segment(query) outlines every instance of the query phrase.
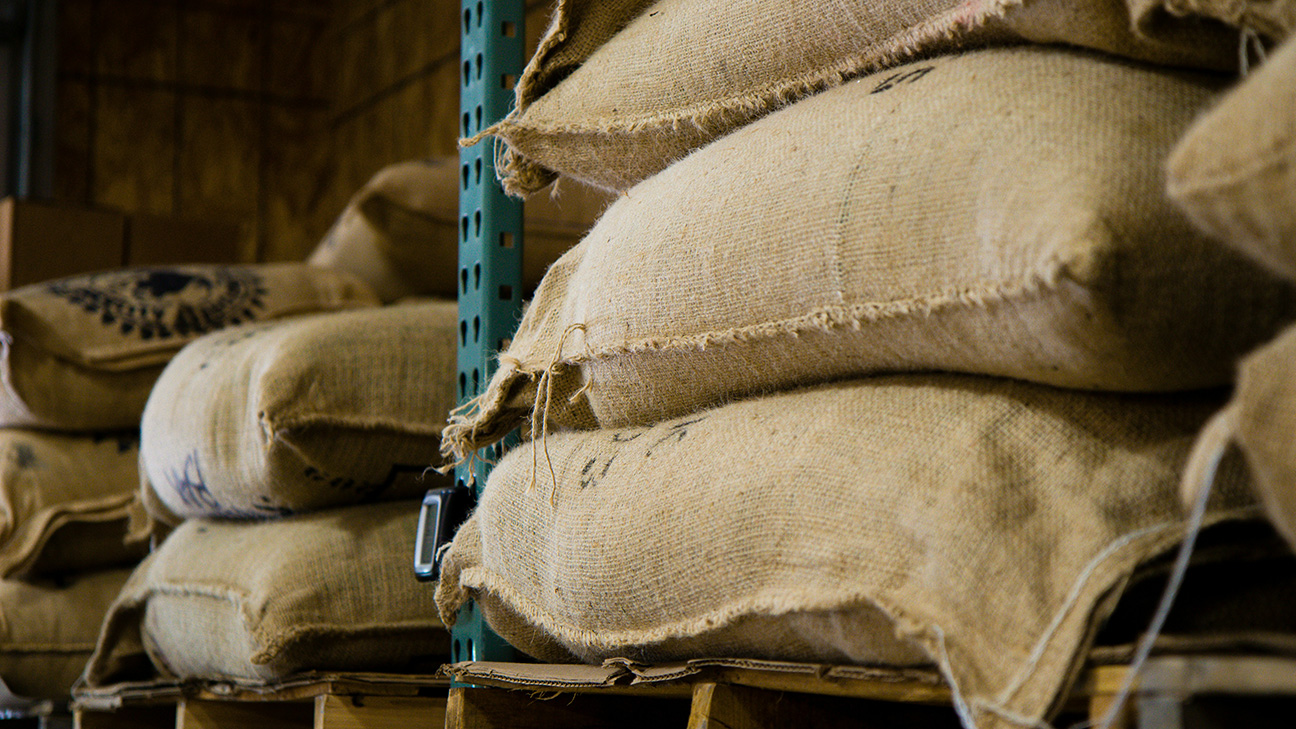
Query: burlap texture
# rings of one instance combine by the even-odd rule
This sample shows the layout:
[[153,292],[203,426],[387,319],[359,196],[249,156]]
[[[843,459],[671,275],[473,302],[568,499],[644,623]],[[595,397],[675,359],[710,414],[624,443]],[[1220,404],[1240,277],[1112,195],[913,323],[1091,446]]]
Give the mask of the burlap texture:
[[561,2],[551,27],[518,85],[516,111],[488,131],[506,141],[505,187],[520,195],[540,189],[557,171],[608,189],[626,190],[695,149],[795,99],[916,57],[968,47],[1027,41],[1076,45],[1156,63],[1222,69],[1236,67],[1236,34],[1215,22],[1170,17],[1156,2],[1141,0],[1088,2],[1081,0],[908,0],[904,2],[821,2],[813,4],[742,0],[717,4],[695,0],[626,1],[618,2]]
[[143,557],[143,545],[125,545],[126,522],[138,488],[138,436],[131,432],[95,436],[73,436],[16,429],[0,429],[0,578],[25,577],[41,573],[85,570],[132,563]]
[[1177,16],[1195,15],[1214,19],[1235,27],[1251,29],[1273,43],[1282,42],[1296,27],[1296,4],[1288,0],[1151,0],[1140,0],[1148,4],[1162,3],[1168,12]]
[[[937,663],[979,727],[1006,726],[1045,717],[1074,676],[1094,628],[1135,566],[1179,541],[1184,527],[1175,495],[1179,469],[1195,432],[1221,395],[1142,396],[1077,393],[1004,380],[952,375],[902,375],[861,380],[739,402],[648,427],[552,434],[515,449],[496,466],[477,510],[448,550],[437,598],[446,621],[471,597],[503,638],[542,658],[596,661],[616,655],[648,661],[735,656],[834,662],[912,660],[915,644]],[[798,629],[763,632],[783,616],[800,616]],[[1225,473],[1223,491],[1239,502],[1235,475]],[[830,646],[796,639],[814,633],[840,641]]]
[[59,583],[46,581],[30,582],[0,580],[0,677],[14,693],[29,698],[68,701],[72,685],[81,674],[92,651],[104,615],[130,574],[128,569],[83,574]]
[[236,324],[308,313],[376,305],[377,299],[367,285],[348,274],[296,263],[229,266],[197,265],[110,270],[24,287],[0,296],[0,324],[5,345],[0,370],[0,426],[87,431],[136,428],[149,391],[167,361],[184,345],[204,334]]
[[1254,73],[1189,128],[1168,159],[1168,193],[1206,233],[1230,244],[1288,278],[1296,280],[1296,40],[1289,41]]
[[90,686],[155,677],[270,682],[307,670],[403,672],[412,669],[433,671],[448,655],[449,638],[437,616],[431,588],[412,579],[410,567],[419,508],[417,501],[357,506],[260,523],[186,520],[135,572],[112,607],[85,675]]
[[1163,157],[1215,88],[1201,77],[1153,71],[1084,52],[1022,48],[938,58],[868,77],[797,103],[723,138],[636,187],[611,207],[583,242],[551,267],[485,394],[447,429],[446,445],[461,459],[538,412],[533,424],[612,427],[653,422],[729,399],[803,384],[880,371],[955,371],[999,375],[1073,388],[1127,391],[1165,391],[1227,383],[1237,357],[1277,331],[1294,314],[1296,291],[1232,250],[1205,238],[1164,198]]
[[[456,157],[399,163],[383,169],[355,194],[328,234],[307,260],[312,264],[345,270],[368,282],[386,303],[411,295],[455,297],[458,286],[459,209],[460,166]],[[534,196],[524,208],[523,285],[527,292],[534,289],[549,264],[578,242],[612,200],[609,196],[572,180],[559,180],[548,192]]]
[[454,405],[458,330],[457,304],[427,300],[359,311],[328,314],[229,330],[196,340],[173,359],[159,379],[145,409],[141,429],[141,475],[153,516],[169,524],[191,517],[264,518],[368,501],[416,498],[445,479],[430,468],[439,464],[439,432]]
[[1183,498],[1188,503],[1194,501],[1204,484],[1205,464],[1213,456],[1234,443],[1241,452],[1249,470],[1250,482],[1270,520],[1289,543],[1296,547],[1296,453],[1291,446],[1296,435],[1296,328],[1290,329],[1273,342],[1254,352],[1243,361],[1234,395],[1228,406],[1219,412],[1199,436],[1194,462],[1200,461],[1204,464],[1191,469],[1184,483]]

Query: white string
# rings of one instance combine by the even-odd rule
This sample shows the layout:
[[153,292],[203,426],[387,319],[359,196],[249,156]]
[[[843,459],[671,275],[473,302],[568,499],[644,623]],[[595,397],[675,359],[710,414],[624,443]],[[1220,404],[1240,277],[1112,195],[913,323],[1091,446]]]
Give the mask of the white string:
[[1258,33],[1252,28],[1248,26],[1243,26],[1240,33],[1239,52],[1239,67],[1241,76],[1245,77],[1249,75],[1251,68],[1251,54],[1253,50],[1258,62],[1257,66],[1266,60],[1266,52],[1262,41]]
[[939,652],[938,661],[943,674],[950,687],[953,706],[962,724],[965,729],[977,729],[977,725],[971,710],[964,697],[953,672],[946,644],[946,635],[939,625],[933,624],[931,629],[936,635]]
[[1055,614],[1052,621],[1036,644],[1031,654],[1016,676],[999,695],[999,703],[1005,703],[1019,690],[1042,659],[1050,642],[1070,612],[1080,601],[1081,593],[1097,569],[1112,555],[1135,541],[1169,528],[1167,524],[1163,523],[1144,528],[1130,533],[1111,543],[1087,564],[1075,582],[1064,604]]
[[[1180,548],[1159,604],[1129,666],[1121,687],[1112,703],[1098,724],[1099,729],[1111,729],[1133,690],[1134,684],[1147,661],[1167,618],[1184,580],[1196,540],[1202,528],[1207,505],[1220,463],[1228,445],[1226,440],[1218,446],[1203,474],[1203,481],[1188,522],[1186,535]],[[1071,729],[1084,729],[1095,726],[1092,720],[1076,724]]]

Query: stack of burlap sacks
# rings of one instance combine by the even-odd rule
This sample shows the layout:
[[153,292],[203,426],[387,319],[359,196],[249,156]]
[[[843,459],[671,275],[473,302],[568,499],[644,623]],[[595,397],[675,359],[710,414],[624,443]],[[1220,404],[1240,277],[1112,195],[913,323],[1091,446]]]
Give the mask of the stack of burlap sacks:
[[[142,412],[137,489],[146,511],[135,525],[159,542],[113,599],[84,679],[91,690],[126,682],[201,680],[265,685],[310,671],[431,673],[447,660],[449,642],[428,587],[415,582],[411,568],[420,501],[426,490],[450,483],[435,467],[441,464],[439,434],[458,395],[456,357],[461,332],[455,303],[457,235],[457,165],[448,161],[408,162],[383,170],[353,198],[306,268],[357,282],[378,305],[274,321],[247,322],[196,338],[171,358],[153,386]],[[572,198],[592,206],[553,203],[551,216],[531,221],[562,251],[579,239],[599,210],[600,194],[575,191]]]
[[[496,465],[479,506],[446,555],[437,600],[446,622],[471,598],[503,638],[544,661],[669,660],[721,656],[940,668],[967,726],[1034,726],[1055,711],[1082,664],[1089,642],[1135,570],[1180,543],[1186,525],[1177,490],[1193,438],[1225,397],[1237,360],[1296,316],[1296,288],[1197,230],[1166,196],[1165,159],[1187,128],[1236,81],[1240,29],[1218,19],[1154,3],[1011,2],[799,3],[566,0],[518,85],[518,110],[488,131],[507,142],[505,187],[528,194],[560,172],[622,193],[587,237],[550,268],[486,392],[443,433],[446,455],[462,460],[520,426],[527,440]],[[1239,471],[1223,470],[1207,524],[1253,515]]]
[[[1287,40],[1262,66],[1195,124],[1177,147],[1168,164],[1170,193],[1202,229],[1257,261],[1287,280],[1296,280],[1296,41]],[[1289,329],[1275,340],[1247,357],[1241,365],[1235,395],[1203,434],[1198,447],[1203,459],[1233,443],[1240,449],[1269,518],[1292,545],[1296,546],[1296,349],[1296,329]],[[1296,28],[1296,4],[1278,4],[1288,15],[1270,19],[1269,25],[1282,29]],[[1185,480],[1184,501],[1192,503],[1205,484],[1199,479]]]
[[152,385],[171,356],[201,334],[243,321],[373,305],[376,301],[366,285],[349,276],[298,265],[269,266],[182,266],[115,270],[47,282],[11,291],[0,297],[0,322],[4,346],[0,362],[0,624],[0,676],[13,694],[32,699],[65,700],[90,655],[107,608],[149,546],[146,540],[129,536],[129,519],[137,509],[140,416]]

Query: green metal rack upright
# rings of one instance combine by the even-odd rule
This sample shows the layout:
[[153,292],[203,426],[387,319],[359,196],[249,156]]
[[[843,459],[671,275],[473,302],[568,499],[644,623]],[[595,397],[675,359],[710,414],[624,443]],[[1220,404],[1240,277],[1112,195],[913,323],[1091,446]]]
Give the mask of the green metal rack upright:
[[[496,354],[512,336],[521,314],[522,202],[505,195],[496,178],[494,141],[489,138],[474,146],[461,148],[459,203],[459,319],[458,386],[461,404],[482,392],[496,365]],[[522,0],[464,0],[461,7],[460,132],[463,137],[473,136],[508,113],[514,101],[514,88],[524,63],[524,4]],[[480,459],[457,468],[454,490],[428,493],[420,519],[414,572],[424,580],[436,576],[436,553],[466,511],[464,500],[474,501],[485,485],[490,468],[488,461]],[[462,609],[451,632],[453,661],[475,660],[514,661],[515,651],[488,627],[472,602]],[[489,461],[501,454],[495,447]]]
[[[459,276],[460,343],[458,357],[460,402],[478,396],[494,371],[496,355],[513,334],[521,313],[522,227],[522,202],[506,196],[496,178],[494,141],[490,138],[474,146],[461,148]],[[460,106],[463,137],[470,137],[505,116],[514,104],[514,87],[524,64],[524,2],[520,0],[465,0],[462,5]],[[487,626],[472,602],[463,608],[452,632],[453,660],[512,660],[514,650]],[[456,470],[456,481],[479,494],[485,485],[491,464],[479,459]]]

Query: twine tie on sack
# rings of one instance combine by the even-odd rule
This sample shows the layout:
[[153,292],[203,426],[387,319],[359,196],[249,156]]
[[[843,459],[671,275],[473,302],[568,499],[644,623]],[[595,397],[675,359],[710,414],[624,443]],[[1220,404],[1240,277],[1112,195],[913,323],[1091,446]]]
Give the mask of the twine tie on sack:
[[[553,379],[561,362],[563,350],[568,337],[575,331],[586,332],[586,325],[580,322],[569,325],[563,332],[553,357],[542,373],[537,383],[537,391],[531,419],[532,463],[532,470],[527,492],[535,486],[538,467],[538,456],[534,445],[537,435],[537,426],[540,430],[540,441],[551,476],[550,505],[556,507],[557,478],[547,444],[549,411],[552,405]],[[589,385],[587,383],[570,398],[569,402],[587,390]]]

